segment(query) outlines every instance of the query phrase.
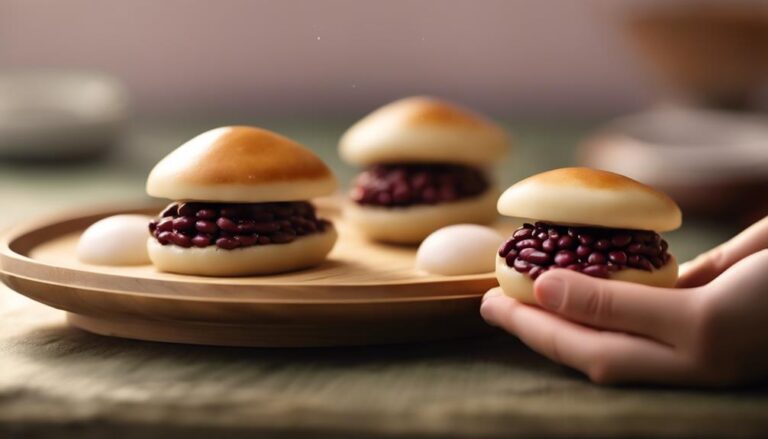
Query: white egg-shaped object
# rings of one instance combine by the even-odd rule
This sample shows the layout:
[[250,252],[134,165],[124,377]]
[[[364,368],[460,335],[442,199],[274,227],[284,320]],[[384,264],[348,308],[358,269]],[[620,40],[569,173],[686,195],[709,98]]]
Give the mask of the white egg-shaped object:
[[416,259],[416,268],[429,273],[445,275],[461,275],[491,272],[495,270],[495,259],[498,248],[504,241],[504,237],[495,230],[489,227],[473,224],[458,224],[441,228],[429,235],[421,244],[418,249]]
[[147,240],[149,236],[148,225],[152,218],[148,216],[140,215],[125,214],[108,217],[96,222],[86,229],[80,237],[77,248],[77,256],[80,262],[97,265],[123,266],[132,265],[142,265],[150,263],[147,250]]

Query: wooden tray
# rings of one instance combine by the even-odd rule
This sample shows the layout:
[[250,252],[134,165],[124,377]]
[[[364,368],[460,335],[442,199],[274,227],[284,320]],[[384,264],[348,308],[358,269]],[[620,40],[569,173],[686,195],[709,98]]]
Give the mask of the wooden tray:
[[[76,260],[75,248],[79,235],[87,226],[104,217],[120,213],[157,213],[161,207],[97,211],[51,218],[11,229],[0,236],[0,278],[11,288],[35,300],[67,312],[70,325],[98,334],[145,340],[213,345],[248,346],[323,346],[405,342],[474,335],[488,330],[477,312],[482,293],[497,285],[493,273],[452,277],[422,274],[414,269],[415,247],[381,245],[367,241],[342,221],[336,201],[326,199],[318,204],[320,211],[335,222],[340,235],[336,246],[325,263],[309,270],[270,276],[231,278],[214,278],[159,273],[151,266],[123,267],[105,267],[82,264]],[[502,225],[505,234],[511,233],[512,224]]]

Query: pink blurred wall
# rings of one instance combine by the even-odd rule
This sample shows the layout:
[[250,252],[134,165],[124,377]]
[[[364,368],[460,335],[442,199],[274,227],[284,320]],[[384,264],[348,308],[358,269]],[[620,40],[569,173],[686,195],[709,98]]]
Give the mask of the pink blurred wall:
[[123,78],[134,94],[134,101],[140,111],[222,111],[243,109],[267,113],[330,113],[362,110],[398,96],[414,93],[435,93],[493,110],[533,114],[603,114],[634,109],[650,101],[654,87],[645,65],[635,58],[620,30],[627,9],[643,3],[639,1],[509,0],[460,1],[316,1],[88,0],[0,0],[0,68],[9,69],[32,67],[66,67],[104,70]]

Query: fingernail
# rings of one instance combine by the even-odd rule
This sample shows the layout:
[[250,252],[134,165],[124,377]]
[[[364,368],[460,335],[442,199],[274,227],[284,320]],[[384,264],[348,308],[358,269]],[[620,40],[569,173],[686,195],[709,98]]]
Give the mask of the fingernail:
[[536,283],[536,288],[537,292],[536,297],[538,302],[543,308],[551,310],[556,310],[560,308],[563,302],[567,290],[567,286],[563,280],[557,277],[547,277],[540,280]]

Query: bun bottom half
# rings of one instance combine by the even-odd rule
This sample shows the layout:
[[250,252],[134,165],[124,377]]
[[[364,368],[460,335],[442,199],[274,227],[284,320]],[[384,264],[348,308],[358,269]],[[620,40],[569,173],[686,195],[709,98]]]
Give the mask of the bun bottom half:
[[203,248],[187,248],[171,245],[163,246],[153,238],[149,238],[147,246],[150,259],[155,267],[160,271],[182,274],[219,277],[273,274],[307,268],[321,263],[334,246],[337,238],[337,231],[331,226],[324,232],[303,236],[287,244],[275,244],[226,250],[211,246]]
[[390,208],[362,205],[352,202],[347,202],[344,211],[345,219],[370,239],[386,242],[404,244],[412,244],[419,243],[430,234],[436,230],[449,225],[463,223],[486,224],[493,222],[497,216],[496,208],[497,190],[490,189],[478,196],[457,201],[441,203],[433,205],[420,205],[405,207],[396,207]]
[[[507,266],[505,259],[496,255],[496,276],[500,286],[506,295],[528,304],[537,304],[533,289],[533,281],[527,275],[519,273],[514,268]],[[610,279],[659,287],[673,287],[677,281],[678,273],[678,265],[673,255],[667,264],[650,272],[631,268],[626,268],[612,273]]]

